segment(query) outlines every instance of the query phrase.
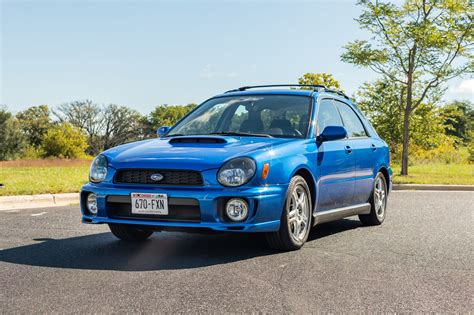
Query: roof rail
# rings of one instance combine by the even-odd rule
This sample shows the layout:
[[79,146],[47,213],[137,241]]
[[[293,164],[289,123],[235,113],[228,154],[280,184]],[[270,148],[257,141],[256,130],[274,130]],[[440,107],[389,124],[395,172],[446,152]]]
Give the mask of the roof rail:
[[226,93],[237,92],[252,89],[258,88],[279,87],[311,87],[315,91],[321,92],[321,91],[338,94],[339,95],[349,100],[351,99],[346,95],[346,94],[341,91],[327,88],[326,86],[322,85],[300,84],[275,84],[273,85],[265,85],[245,86],[241,87],[224,92]]
[[250,89],[258,88],[277,87],[310,87],[315,88],[312,90],[325,89],[327,88],[323,85],[319,85],[301,84],[275,84],[273,85],[265,85],[245,86],[235,89],[224,92],[227,93],[233,92],[244,91]]
[[334,93],[339,95],[349,100],[350,100],[349,96],[348,96],[343,92],[338,90],[330,89],[325,89],[325,92]]

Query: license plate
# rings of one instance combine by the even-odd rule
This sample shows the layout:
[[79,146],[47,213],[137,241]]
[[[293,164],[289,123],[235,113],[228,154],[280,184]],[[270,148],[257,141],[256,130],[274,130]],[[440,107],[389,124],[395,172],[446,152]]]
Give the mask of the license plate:
[[132,214],[139,214],[162,215],[168,215],[168,205],[167,194],[136,193],[132,193],[131,196],[132,206],[131,210]]

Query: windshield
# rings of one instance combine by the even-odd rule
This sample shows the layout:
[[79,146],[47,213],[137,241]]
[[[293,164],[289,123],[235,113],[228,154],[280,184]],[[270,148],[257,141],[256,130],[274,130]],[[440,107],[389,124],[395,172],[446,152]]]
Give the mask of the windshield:
[[177,124],[166,136],[220,134],[224,135],[282,137],[303,138],[307,136],[311,109],[311,98],[304,96],[282,95],[252,95],[244,96],[223,97],[211,99],[203,104],[188,116]]

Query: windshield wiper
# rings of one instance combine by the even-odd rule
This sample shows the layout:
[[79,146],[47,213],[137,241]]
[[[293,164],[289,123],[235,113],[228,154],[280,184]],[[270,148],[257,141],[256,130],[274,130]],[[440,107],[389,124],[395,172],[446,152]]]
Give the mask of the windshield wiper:
[[260,137],[264,137],[273,138],[271,135],[267,134],[254,133],[236,132],[213,132],[208,134],[212,135],[216,135],[231,136],[247,136]]

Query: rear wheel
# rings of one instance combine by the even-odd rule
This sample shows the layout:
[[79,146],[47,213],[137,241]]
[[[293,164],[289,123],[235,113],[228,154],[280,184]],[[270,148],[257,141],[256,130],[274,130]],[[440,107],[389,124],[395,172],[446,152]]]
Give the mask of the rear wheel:
[[122,240],[129,241],[139,241],[144,240],[151,236],[154,232],[140,229],[133,226],[117,224],[109,224],[109,227],[112,233],[118,238]]
[[386,214],[387,199],[388,193],[387,185],[385,177],[380,171],[376,177],[374,183],[373,191],[370,200],[371,207],[371,211],[369,214],[359,215],[360,221],[365,225],[378,225],[382,224],[385,218]]
[[301,248],[307,240],[311,226],[312,210],[312,206],[311,195],[307,184],[303,177],[299,176],[294,176],[291,181],[288,190],[285,203],[285,207],[282,214],[279,231],[266,234],[267,241],[270,246],[271,247],[278,250],[296,250]]

